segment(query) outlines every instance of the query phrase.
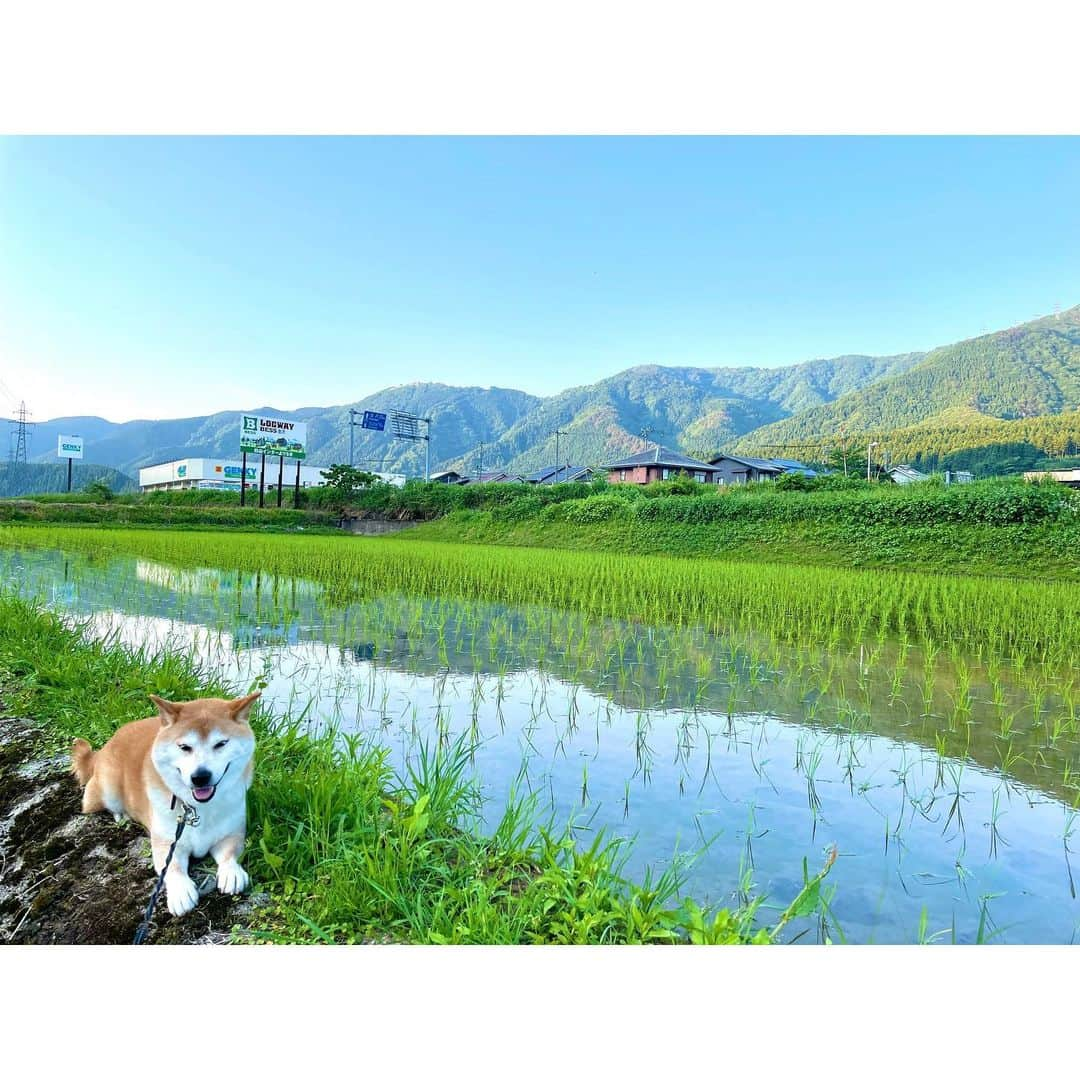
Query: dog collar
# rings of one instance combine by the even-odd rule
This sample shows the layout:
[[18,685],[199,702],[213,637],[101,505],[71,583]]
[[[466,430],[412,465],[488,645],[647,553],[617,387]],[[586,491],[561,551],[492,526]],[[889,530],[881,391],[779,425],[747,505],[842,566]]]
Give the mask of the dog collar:
[[177,815],[177,821],[182,822],[187,826],[196,826],[200,823],[200,819],[196,809],[177,797],[174,793],[173,795],[170,809],[175,810],[178,801],[183,809]]

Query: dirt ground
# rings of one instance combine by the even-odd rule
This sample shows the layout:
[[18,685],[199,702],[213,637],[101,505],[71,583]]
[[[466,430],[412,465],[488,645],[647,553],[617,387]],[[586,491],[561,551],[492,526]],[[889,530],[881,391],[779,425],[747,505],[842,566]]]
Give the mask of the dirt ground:
[[[149,840],[141,826],[129,822],[118,826],[108,813],[85,815],[80,812],[81,790],[68,769],[68,756],[49,756],[40,735],[28,720],[0,716],[0,944],[131,944],[156,880],[150,860]],[[168,913],[163,892],[159,898],[148,939],[150,944],[211,944],[231,941],[234,927],[242,934],[248,915],[260,898],[223,896],[214,889],[212,859],[192,873],[204,894],[196,910],[177,920]]]

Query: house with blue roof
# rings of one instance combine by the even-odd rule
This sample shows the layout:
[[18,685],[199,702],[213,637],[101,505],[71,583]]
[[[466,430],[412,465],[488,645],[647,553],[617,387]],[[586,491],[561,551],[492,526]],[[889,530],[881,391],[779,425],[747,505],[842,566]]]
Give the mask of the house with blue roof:
[[552,465],[524,477],[525,481],[532,484],[552,484],[574,482],[589,482],[597,475],[596,470],[589,467],[566,464],[557,468]]
[[819,476],[819,472],[794,459],[766,458],[720,454],[710,460],[710,465],[714,468],[716,482],[720,484],[744,484],[750,482],[775,479],[784,474],[798,474],[810,477]]

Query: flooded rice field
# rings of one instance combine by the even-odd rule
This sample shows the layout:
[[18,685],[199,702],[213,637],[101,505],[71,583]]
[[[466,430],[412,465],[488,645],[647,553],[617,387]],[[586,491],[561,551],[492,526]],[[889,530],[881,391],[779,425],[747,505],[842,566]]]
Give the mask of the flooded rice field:
[[570,822],[583,844],[600,832],[633,838],[625,873],[637,878],[681,858],[686,864],[685,892],[704,904],[766,894],[781,908],[836,847],[828,917],[792,927],[788,939],[886,943],[919,941],[1062,943],[1075,940],[1080,922],[1074,877],[1080,694],[1072,669],[1058,657],[1012,659],[948,642],[881,633],[796,642],[744,621],[732,630],[607,617],[548,606],[368,590],[362,596],[301,576],[175,565],[137,555],[0,547],[0,578],[6,586],[133,645],[167,645],[189,651],[240,689],[261,685],[272,709],[384,745],[397,769],[404,769],[423,748],[465,742],[491,827],[513,796],[532,795],[540,821]]

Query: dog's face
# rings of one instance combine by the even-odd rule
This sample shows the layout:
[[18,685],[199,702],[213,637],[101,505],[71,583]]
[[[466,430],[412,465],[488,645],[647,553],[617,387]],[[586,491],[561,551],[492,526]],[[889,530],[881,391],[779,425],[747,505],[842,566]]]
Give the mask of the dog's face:
[[155,738],[151,754],[154,765],[170,789],[185,802],[210,803],[223,782],[240,784],[254,752],[255,740],[248,722],[248,714],[259,692],[237,699],[201,699],[177,704],[152,695],[151,699],[158,708],[162,726]]

